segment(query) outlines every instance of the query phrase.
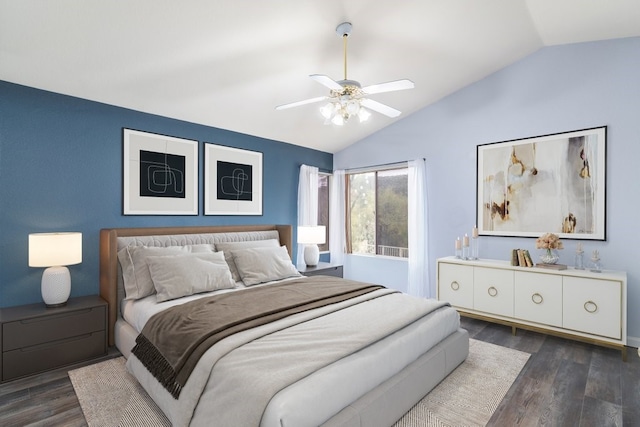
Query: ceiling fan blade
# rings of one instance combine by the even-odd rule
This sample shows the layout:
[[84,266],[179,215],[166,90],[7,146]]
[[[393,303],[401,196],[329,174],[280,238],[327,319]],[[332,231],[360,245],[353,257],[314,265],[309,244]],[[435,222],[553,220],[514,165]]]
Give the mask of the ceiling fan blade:
[[343,86],[336,82],[336,81],[325,75],[317,74],[313,74],[309,76],[317,82],[327,87],[332,90],[337,91],[341,91],[343,90]]
[[384,83],[376,84],[368,86],[362,88],[362,91],[366,94],[374,94],[393,91],[397,91],[402,90],[411,89],[415,87],[414,83],[410,80],[406,79],[401,79],[403,80],[398,80]]
[[392,118],[398,117],[402,112],[379,102],[367,98],[361,99],[361,105],[372,110]]
[[308,104],[322,101],[327,99],[330,97],[324,96],[320,96],[322,97],[318,97],[305,100],[286,104],[280,105],[275,107],[276,110],[281,110],[295,107]]

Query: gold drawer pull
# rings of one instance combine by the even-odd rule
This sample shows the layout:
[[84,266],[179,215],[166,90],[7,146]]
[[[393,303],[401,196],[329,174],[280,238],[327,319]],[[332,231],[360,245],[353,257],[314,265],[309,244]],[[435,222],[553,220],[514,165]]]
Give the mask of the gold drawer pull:
[[494,287],[492,286],[488,288],[488,294],[492,297],[494,297],[498,295],[498,290]]
[[531,298],[534,303],[536,304],[540,304],[543,302],[543,298],[541,294],[537,293],[534,293]]
[[456,281],[452,281],[450,285],[452,290],[456,291],[459,290],[460,286],[458,282]]
[[[584,303],[584,308],[587,312],[591,313],[595,313],[598,309],[598,307],[596,303],[592,301],[588,301]],[[590,311],[589,307],[593,308]]]

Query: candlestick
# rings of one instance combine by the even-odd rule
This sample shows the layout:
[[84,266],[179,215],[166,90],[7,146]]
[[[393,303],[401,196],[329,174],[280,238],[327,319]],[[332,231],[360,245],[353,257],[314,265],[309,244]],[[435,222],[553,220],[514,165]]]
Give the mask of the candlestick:
[[581,243],[578,243],[577,245],[575,257],[575,269],[580,270],[584,270],[584,251]]
[[478,230],[477,226],[474,226],[472,230],[472,238],[478,238],[479,234],[478,235]]
[[455,243],[455,254],[456,258],[462,258],[462,242],[459,236],[456,240]]
[[469,237],[466,233],[463,238],[462,257],[464,260],[470,259],[469,244]]
[[591,261],[593,262],[593,266],[591,269],[592,272],[601,272],[602,268],[600,261],[599,251],[598,250],[594,250],[592,254]]
[[479,239],[477,235],[474,238],[472,234],[471,245],[471,254],[470,258],[473,260],[477,260],[479,257]]

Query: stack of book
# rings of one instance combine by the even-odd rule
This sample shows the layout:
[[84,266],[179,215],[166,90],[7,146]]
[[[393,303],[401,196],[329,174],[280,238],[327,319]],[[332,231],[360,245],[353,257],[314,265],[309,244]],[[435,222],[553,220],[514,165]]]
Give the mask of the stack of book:
[[534,266],[530,255],[528,250],[524,249],[512,249],[511,264],[513,266],[530,267]]
[[549,269],[558,270],[563,270],[567,269],[567,265],[561,264],[554,264],[536,263],[534,264],[528,250],[524,249],[513,249],[511,257],[511,266],[530,267],[545,268]]

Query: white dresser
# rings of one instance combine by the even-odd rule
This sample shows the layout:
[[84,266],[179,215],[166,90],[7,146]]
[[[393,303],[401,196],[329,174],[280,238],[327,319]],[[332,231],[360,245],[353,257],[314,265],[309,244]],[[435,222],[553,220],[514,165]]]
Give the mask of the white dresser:
[[437,299],[450,302],[462,315],[483,319],[512,326],[514,335],[517,328],[527,329],[553,334],[619,349],[626,361],[627,323],[627,278],[625,272],[613,271],[594,272],[569,268],[565,270],[553,270],[541,268],[513,267],[508,261],[488,260],[469,261],[448,257],[437,260]]

